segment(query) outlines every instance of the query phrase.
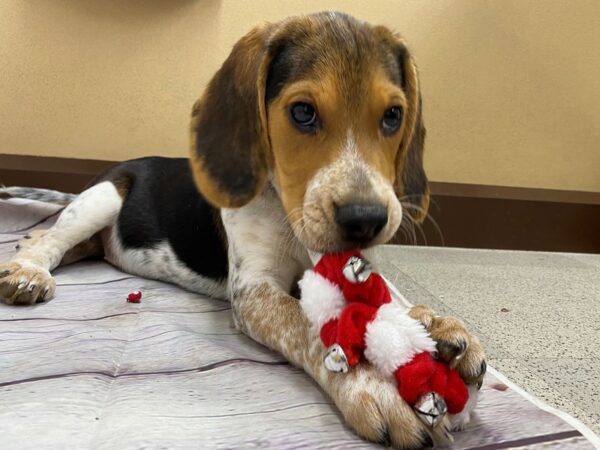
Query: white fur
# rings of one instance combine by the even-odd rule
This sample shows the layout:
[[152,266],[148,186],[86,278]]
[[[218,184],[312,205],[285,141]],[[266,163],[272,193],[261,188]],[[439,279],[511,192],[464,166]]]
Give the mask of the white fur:
[[312,270],[307,270],[299,283],[301,294],[300,303],[305,314],[311,323],[313,330],[320,330],[322,326],[330,320],[339,317],[346,303],[342,291],[327,279]]
[[93,186],[82,193],[70,203],[60,215],[55,225],[51,228],[38,239],[35,246],[24,250],[16,255],[15,260],[19,262],[29,261],[47,270],[51,270],[58,266],[62,258],[67,251],[81,242],[85,241],[104,228],[113,224],[116,220],[123,201],[112,182],[102,182]]
[[479,389],[474,385],[468,385],[468,400],[464,408],[460,413],[453,415],[449,416],[452,431],[459,431],[464,430],[469,423],[471,419],[471,415],[477,404],[478,400],[479,393]]
[[352,130],[348,128],[346,138],[343,149],[343,153],[347,155],[352,155],[352,157],[361,160],[360,156],[358,154],[358,148]]
[[212,297],[225,299],[227,297],[226,280],[218,281],[202,276],[188,268],[183,262],[179,260],[168,241],[162,241],[147,249],[140,249],[124,248],[121,242],[117,228],[112,227],[109,232],[108,239],[103,236],[106,255],[106,259],[114,265],[129,273],[147,278],[165,281],[170,283],[174,283],[193,292],[199,292]]
[[408,316],[403,305],[396,301],[380,306],[374,320],[367,325],[365,357],[386,376],[390,376],[399,367],[408,362],[418,353],[435,351],[436,345],[420,322]]
[[221,215],[227,235],[229,259],[229,285],[230,295],[237,290],[248,288],[265,283],[278,287],[285,292],[289,292],[295,280],[311,265],[307,250],[302,246],[291,232],[285,214],[278,196],[273,189],[267,189],[264,193],[245,206],[237,209],[221,209]]

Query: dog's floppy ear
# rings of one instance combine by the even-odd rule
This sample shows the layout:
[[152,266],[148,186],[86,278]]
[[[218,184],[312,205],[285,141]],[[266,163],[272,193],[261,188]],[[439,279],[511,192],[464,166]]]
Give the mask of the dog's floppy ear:
[[396,52],[399,62],[403,88],[406,96],[407,104],[404,114],[405,120],[402,139],[396,162],[397,174],[395,189],[399,198],[419,208],[418,210],[410,209],[410,213],[415,221],[422,222],[426,216],[429,203],[429,193],[428,180],[423,167],[423,156],[425,136],[426,133],[422,117],[422,105],[418,75],[416,66],[408,50],[402,41],[397,37],[396,46]]
[[191,166],[197,187],[209,202],[218,207],[239,207],[245,205],[264,189],[268,175],[267,162],[268,142],[267,122],[264,102],[266,77],[269,63],[268,38],[273,26],[265,24],[253,29],[236,44],[226,60],[210,82],[204,94],[194,105],[191,126]]

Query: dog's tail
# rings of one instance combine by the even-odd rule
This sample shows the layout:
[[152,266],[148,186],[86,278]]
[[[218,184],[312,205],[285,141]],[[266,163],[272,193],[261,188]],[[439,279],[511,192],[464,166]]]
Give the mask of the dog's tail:
[[62,205],[67,205],[73,201],[77,196],[76,194],[66,193],[53,190],[39,188],[17,187],[6,187],[0,185],[0,199],[19,198],[33,200]]

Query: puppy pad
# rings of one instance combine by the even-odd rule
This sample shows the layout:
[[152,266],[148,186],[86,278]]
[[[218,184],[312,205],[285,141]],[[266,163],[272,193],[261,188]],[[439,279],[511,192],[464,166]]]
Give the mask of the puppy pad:
[[[0,438],[2,450],[45,449],[142,449],[254,448],[261,449],[313,448],[378,449],[382,447],[361,440],[348,429],[332,403],[306,374],[285,362],[281,357],[250,340],[232,327],[230,304],[188,292],[171,285],[128,275],[101,261],[88,261],[57,269],[55,273],[58,286],[54,301],[30,307],[10,307],[0,303]],[[598,439],[578,421],[531,398],[491,367],[482,389],[475,417],[467,430],[455,434],[454,449],[554,448],[569,449],[592,449]],[[14,252],[14,245],[33,227],[48,227],[59,208],[39,202],[0,201],[0,261],[6,261]],[[140,304],[127,303],[126,296],[137,289],[144,295]]]

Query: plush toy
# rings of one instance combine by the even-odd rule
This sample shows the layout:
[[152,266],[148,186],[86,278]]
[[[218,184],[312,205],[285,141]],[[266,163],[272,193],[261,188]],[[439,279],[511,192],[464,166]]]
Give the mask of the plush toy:
[[385,281],[380,275],[372,271],[370,265],[357,250],[323,255],[313,269],[306,272],[300,282],[302,308],[327,350],[323,362],[327,369],[336,372],[345,372],[364,358],[384,374],[395,378],[400,395],[409,405],[413,406],[421,419],[434,428],[447,413],[456,414],[462,411],[468,399],[468,390],[457,372],[433,357],[437,346],[422,324],[408,315],[405,306],[393,299]]

